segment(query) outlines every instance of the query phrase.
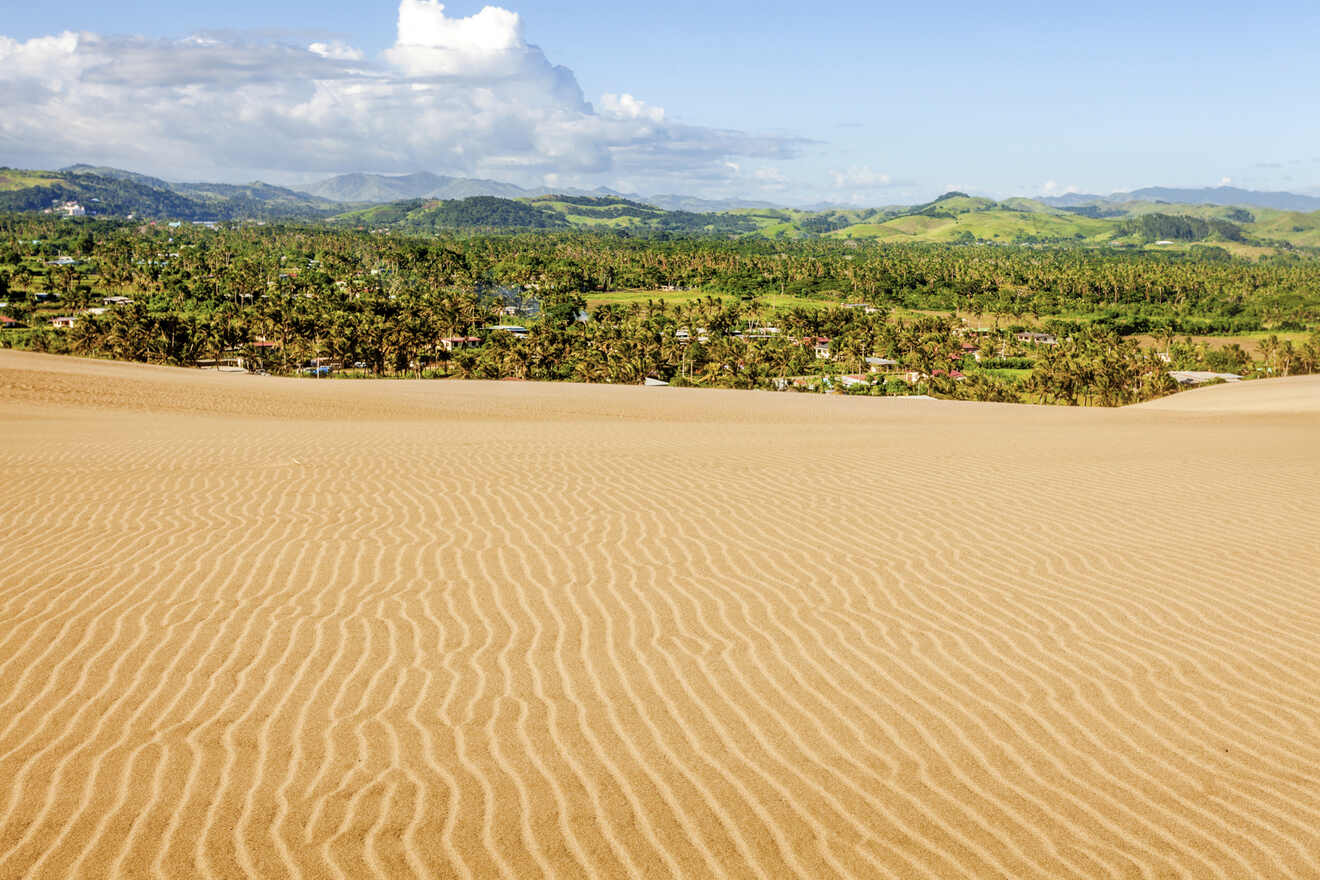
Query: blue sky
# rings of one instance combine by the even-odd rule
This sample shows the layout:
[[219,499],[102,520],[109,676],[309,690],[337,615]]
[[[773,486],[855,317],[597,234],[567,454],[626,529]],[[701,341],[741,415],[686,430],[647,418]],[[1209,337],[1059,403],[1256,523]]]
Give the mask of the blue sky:
[[[1241,3],[1171,1],[1157,6],[1123,0],[1076,10],[1073,4],[1027,2],[914,4],[741,2],[663,4],[506,2],[511,17],[483,17],[463,26],[483,5],[457,1],[423,11],[441,28],[414,53],[397,28],[400,0],[334,5],[240,0],[206,8],[147,0],[131,3],[68,1],[57,4],[3,4],[0,34],[28,47],[22,80],[0,78],[2,104],[32,107],[47,129],[81,97],[79,127],[87,137],[44,140],[38,128],[0,122],[0,164],[33,164],[35,159],[160,163],[161,173],[295,181],[347,170],[429,170],[541,183],[760,198],[780,202],[849,201],[875,205],[926,198],[953,187],[996,196],[1111,191],[1149,185],[1220,185],[1315,191],[1320,182],[1320,5],[1286,0],[1254,10]],[[308,81],[362,74],[393,76],[396,86],[329,94],[309,100]],[[338,46],[350,72],[320,73],[323,60],[261,55],[258,46]],[[49,51],[25,42],[69,30],[99,34],[101,43]],[[41,65],[71,66],[88,79],[41,87]],[[377,149],[380,142],[424,117],[408,147]],[[177,40],[204,35],[205,63],[191,62]],[[425,104],[400,104],[419,76],[426,84]],[[132,107],[151,107],[151,131],[135,130]],[[234,69],[268,71],[263,82],[235,79]],[[180,71],[199,70],[196,82],[180,86]],[[493,35],[498,47],[460,44]],[[590,107],[565,92],[565,75]],[[86,117],[106,113],[99,135]],[[195,104],[177,112],[171,94]],[[270,135],[270,156],[253,143]],[[226,89],[243,97],[224,107]],[[198,130],[222,124],[226,136]]]

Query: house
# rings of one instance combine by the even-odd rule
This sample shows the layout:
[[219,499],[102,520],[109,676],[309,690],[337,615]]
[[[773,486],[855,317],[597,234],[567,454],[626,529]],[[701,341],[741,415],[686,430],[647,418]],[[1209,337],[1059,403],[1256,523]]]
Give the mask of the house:
[[867,386],[872,384],[871,376],[864,374],[845,374],[839,377],[839,381],[843,387],[848,388],[858,386]]
[[1206,371],[1170,371],[1169,376],[1181,385],[1199,385],[1218,380],[1229,382],[1240,382],[1243,377],[1237,374]]
[[439,342],[439,347],[446,351],[452,351],[476,346],[480,344],[480,338],[473,336],[453,336],[441,338]]
[[102,298],[103,305],[106,306],[133,305],[135,301],[131,298],[123,296],[111,296]]
[[1047,333],[1031,332],[1022,332],[1016,334],[1016,339],[1020,342],[1025,344],[1042,345],[1058,345],[1058,339],[1056,335]]
[[895,371],[899,365],[898,361],[892,359],[877,357],[867,357],[865,360],[871,373],[891,372]]
[[961,351],[964,358],[969,356],[979,362],[982,358],[979,346],[973,343],[965,343],[961,345]]
[[935,369],[931,373],[932,378],[949,378],[958,381],[965,379],[965,374],[958,370],[954,369],[951,370]]
[[827,360],[831,358],[830,343],[831,341],[829,337],[809,337],[803,342],[813,345],[816,358]]
[[828,384],[827,377],[817,376],[792,376],[788,377],[778,377],[773,380],[777,390],[782,391],[792,388],[802,390],[815,391]]
[[484,328],[491,331],[502,331],[507,332],[519,338],[526,337],[529,332],[527,328],[519,325],[514,325],[502,324]]
[[[674,337],[677,343],[681,345],[685,345],[690,343],[692,338],[692,334],[687,328],[682,328],[675,331]],[[704,343],[709,341],[708,329],[700,326],[696,331],[698,341]]]
[[67,329],[74,327],[77,320],[77,316],[61,316],[50,319],[51,326],[56,328]]
[[44,265],[57,267],[66,266],[72,266],[76,264],[77,260],[68,256],[60,256],[53,260],[46,261]]
[[23,326],[22,324],[15,319],[11,317],[0,315],[0,329],[14,329]]
[[768,326],[763,327],[755,327],[746,329],[735,334],[745,340],[762,340],[774,338],[780,334],[779,328]]

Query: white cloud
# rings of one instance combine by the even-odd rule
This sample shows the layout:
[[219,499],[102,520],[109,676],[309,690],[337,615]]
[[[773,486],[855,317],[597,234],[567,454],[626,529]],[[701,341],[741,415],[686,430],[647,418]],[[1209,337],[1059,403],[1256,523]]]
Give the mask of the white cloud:
[[1053,196],[1076,193],[1080,192],[1079,186],[1073,185],[1062,186],[1057,181],[1049,180],[1040,186],[1040,194],[1047,196]]
[[525,38],[518,14],[492,6],[466,18],[446,17],[443,5],[427,0],[400,0],[397,41],[380,62],[369,62],[361,51],[343,42],[314,42],[305,48],[247,41],[235,37],[153,40],[70,32],[21,42],[0,36],[0,164],[43,167],[77,161],[124,165],[163,176],[289,179],[311,173],[427,170],[498,177],[531,184],[553,173],[566,185],[625,179],[667,189],[726,182],[733,176],[726,164],[744,158],[775,160],[797,156],[803,142],[672,122],[663,110],[626,93],[603,96],[599,111],[586,101],[572,71],[553,64]]
[[663,108],[649,105],[627,93],[618,95],[607,93],[601,97],[601,109],[604,114],[614,118],[634,120],[646,120],[656,123],[663,123],[665,114]]
[[1231,177],[1226,176],[1221,178],[1220,185],[1225,186],[1231,185],[1233,181]]
[[517,13],[490,5],[468,18],[450,18],[444,14],[444,5],[434,0],[401,0],[397,22],[398,38],[395,46],[384,53],[390,63],[411,76],[441,75],[470,77],[476,74],[513,74],[544,61],[539,51],[528,46],[523,39],[521,19]]
[[859,188],[864,189],[885,187],[891,184],[891,178],[889,174],[876,172],[868,166],[854,166],[846,170],[831,170],[830,174],[836,189],[848,189]]
[[365,59],[364,53],[339,41],[313,42],[308,47],[309,52],[325,58],[348,61],[360,61]]

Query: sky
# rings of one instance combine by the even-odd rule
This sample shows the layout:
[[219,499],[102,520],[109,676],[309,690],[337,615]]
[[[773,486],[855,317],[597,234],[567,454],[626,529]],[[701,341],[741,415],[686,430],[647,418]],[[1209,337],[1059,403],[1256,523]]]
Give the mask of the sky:
[[367,0],[348,4],[235,0],[217,6],[148,0],[63,0],[55,5],[0,0],[0,166],[52,168],[75,162],[115,165],[168,178],[299,183],[349,171],[400,173],[421,170],[540,186],[609,187],[622,192],[878,206],[919,201],[952,189],[997,197],[1116,192],[1144,186],[1219,186],[1320,193],[1320,3],[1280,0],[1258,7],[1215,0],[1090,4],[949,0],[944,3],[671,1],[665,4],[504,0],[504,6],[425,0]]

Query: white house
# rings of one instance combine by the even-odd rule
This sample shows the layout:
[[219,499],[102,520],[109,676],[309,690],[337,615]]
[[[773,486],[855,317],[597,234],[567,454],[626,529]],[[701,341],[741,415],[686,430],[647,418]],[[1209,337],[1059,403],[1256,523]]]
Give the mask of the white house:
[[898,361],[892,359],[877,357],[868,357],[865,359],[870,372],[889,372],[893,371],[899,366]]

